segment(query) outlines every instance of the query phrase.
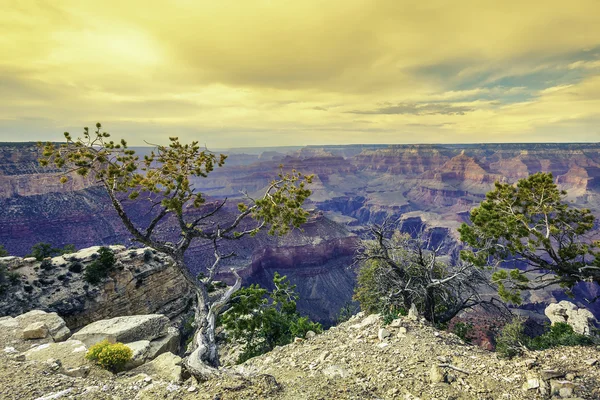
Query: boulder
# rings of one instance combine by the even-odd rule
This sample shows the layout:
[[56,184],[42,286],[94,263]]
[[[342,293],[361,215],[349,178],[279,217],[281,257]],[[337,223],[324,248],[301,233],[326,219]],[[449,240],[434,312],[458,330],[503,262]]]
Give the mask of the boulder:
[[20,327],[24,328],[35,323],[41,323],[45,324],[52,339],[56,342],[67,340],[71,334],[70,330],[66,326],[65,321],[56,313],[50,313],[40,310],[33,310],[18,316],[14,320]]
[[139,367],[134,370],[135,373],[144,373],[155,377],[161,379],[172,382],[181,382],[182,364],[182,358],[169,352],[167,352],[160,355],[153,360]]
[[371,314],[364,319],[359,323],[350,326],[349,328],[352,329],[363,329],[379,321],[380,319],[380,315],[378,314]]
[[118,317],[106,320],[100,320],[86,326],[72,336],[72,339],[82,341],[88,347],[103,340],[107,340],[110,342],[119,342],[128,343],[142,340],[146,340],[150,341],[168,334],[169,319],[163,315],[157,314],[152,314],[148,315],[139,315]]
[[45,323],[38,321],[39,322],[34,322],[28,325],[23,329],[22,333],[23,339],[27,340],[36,339],[42,339],[48,337],[49,330]]
[[572,303],[564,300],[557,303],[553,303],[547,306],[545,310],[545,314],[550,320],[552,325],[559,322],[568,324],[573,328],[574,332],[590,336],[592,328],[596,325],[597,322],[593,314],[587,309],[578,307]]
[[146,340],[142,340],[134,342],[124,344],[132,350],[132,357],[130,361],[125,365],[125,369],[132,369],[141,365],[147,361],[150,348],[150,341]]
[[147,359],[150,360],[156,358],[157,356],[166,352],[170,352],[176,354],[179,350],[180,339],[179,332],[176,328],[169,327],[167,331],[167,335],[161,338],[155,339],[150,342],[149,350],[147,355]]

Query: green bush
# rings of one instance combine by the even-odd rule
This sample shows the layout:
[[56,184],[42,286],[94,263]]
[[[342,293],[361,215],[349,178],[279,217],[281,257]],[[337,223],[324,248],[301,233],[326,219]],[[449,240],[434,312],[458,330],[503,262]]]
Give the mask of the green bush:
[[394,320],[399,318],[402,316],[406,316],[409,314],[404,307],[398,306],[389,306],[384,308],[378,311],[381,315],[383,320],[383,324],[386,325],[390,324]]
[[514,318],[511,322],[505,325],[500,332],[499,336],[496,339],[496,351],[501,358],[511,358],[522,354],[525,348],[525,345],[528,341],[528,337],[525,335],[524,330],[523,321],[518,318]]
[[84,268],[82,264],[79,262],[73,262],[73,263],[69,265],[68,270],[71,272],[76,273],[80,273],[82,272]]
[[47,271],[51,270],[53,267],[51,260],[47,259],[45,259],[41,262],[40,267],[41,269]]
[[113,372],[117,372],[123,369],[126,363],[131,360],[133,353],[131,349],[122,343],[111,343],[105,340],[91,346],[86,355],[86,359],[93,361],[103,368]]
[[87,282],[91,284],[96,285],[106,278],[111,270],[114,269],[115,260],[114,253],[109,248],[105,247],[101,247],[98,252],[98,256],[96,260],[85,268],[84,279]]
[[3,245],[0,245],[0,257],[10,256],[9,255],[9,254],[7,250],[5,249]]
[[336,324],[340,324],[347,321],[353,316],[358,313],[360,309],[360,305],[354,302],[349,301],[341,308],[336,319]]
[[470,335],[473,331],[473,325],[468,323],[458,322],[453,326],[452,332],[455,334],[465,342],[470,344],[471,340]]
[[38,261],[42,261],[44,259],[48,257],[52,257],[60,255],[74,253],[76,250],[74,245],[70,244],[65,245],[62,249],[60,248],[55,248],[50,244],[41,242],[34,245],[31,250],[31,253],[26,256],[29,257],[35,257]]
[[244,346],[238,362],[243,362],[248,359],[267,352],[277,346],[291,343],[295,337],[304,337],[307,331],[322,332],[321,324],[311,321],[306,317],[300,316],[296,309],[296,301],[299,297],[295,291],[295,285],[290,285],[286,277],[275,273],[273,280],[275,288],[271,293],[258,285],[253,285],[239,290],[232,297],[230,302],[231,307],[221,315],[219,321],[231,339],[240,343]]
[[539,336],[531,338],[524,333],[524,327],[522,321],[518,319],[514,319],[511,323],[505,325],[497,339],[496,350],[499,356],[506,358],[510,358],[522,354],[524,349],[535,350],[542,350],[562,346],[588,346],[596,344],[595,340],[589,336],[579,334],[574,332],[572,327],[566,323],[557,323],[551,326],[549,331]]
[[550,331],[544,334],[530,340],[528,347],[533,350],[541,350],[561,346],[580,346],[593,345],[594,343],[591,337],[580,334],[574,332],[572,327],[566,323],[555,323],[550,327]]
[[19,283],[21,279],[21,275],[19,273],[12,271],[14,272],[9,272],[7,275],[7,277],[9,281],[12,285],[15,285]]
[[153,260],[153,253],[150,249],[146,249],[145,251],[144,249],[143,258],[146,263],[147,263]]

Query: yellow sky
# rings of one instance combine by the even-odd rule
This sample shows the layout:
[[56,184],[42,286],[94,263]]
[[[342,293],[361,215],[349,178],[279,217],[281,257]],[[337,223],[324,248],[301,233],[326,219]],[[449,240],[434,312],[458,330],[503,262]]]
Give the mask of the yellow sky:
[[108,131],[135,144],[164,141],[168,135],[199,140],[211,147],[362,143],[587,141],[600,141],[600,0],[470,0],[369,0],[320,1],[306,0],[154,0],[58,1],[0,0],[0,141],[59,140],[66,129],[74,133],[100,120]]

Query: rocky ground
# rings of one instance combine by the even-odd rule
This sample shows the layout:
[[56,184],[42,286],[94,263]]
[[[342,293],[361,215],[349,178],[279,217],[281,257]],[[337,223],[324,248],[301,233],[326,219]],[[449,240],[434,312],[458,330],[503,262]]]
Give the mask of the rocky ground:
[[495,354],[464,343],[454,335],[434,328],[423,322],[402,318],[385,327],[377,316],[357,317],[312,338],[278,348],[270,353],[252,359],[241,365],[224,369],[221,377],[200,383],[182,374],[180,379],[168,379],[166,372],[138,368],[115,376],[90,364],[87,377],[64,375],[64,364],[71,362],[65,357],[60,368],[55,358],[50,361],[31,359],[25,347],[40,346],[37,341],[19,342],[16,349],[11,351],[0,331],[0,363],[0,399],[222,399],[504,399],[536,399],[563,398],[600,399],[600,349],[596,347],[570,347],[530,353],[512,360],[499,360]]

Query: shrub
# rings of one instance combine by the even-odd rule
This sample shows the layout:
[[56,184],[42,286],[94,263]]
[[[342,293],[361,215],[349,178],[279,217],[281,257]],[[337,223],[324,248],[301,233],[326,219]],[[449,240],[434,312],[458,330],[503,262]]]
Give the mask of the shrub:
[[341,308],[338,315],[336,319],[336,324],[340,324],[347,321],[360,310],[360,306],[354,302],[349,301]]
[[468,336],[473,332],[473,325],[468,323],[458,322],[454,325],[452,332],[455,334],[465,342],[470,343],[472,339]]
[[93,361],[103,368],[113,372],[117,372],[123,369],[126,363],[131,360],[133,353],[131,349],[122,343],[111,343],[105,340],[91,346],[86,355],[86,359]]
[[109,272],[114,268],[115,260],[114,254],[109,248],[105,247],[101,247],[98,252],[98,256],[96,260],[85,268],[84,280],[89,283],[96,285],[108,276]]
[[561,346],[575,346],[582,345],[580,346],[593,345],[594,341],[589,337],[581,334],[575,333],[570,325],[566,323],[556,323],[550,327],[550,331],[531,340],[528,347],[534,350],[541,350]]
[[53,267],[51,260],[47,259],[45,259],[41,262],[40,267],[41,269],[47,271],[51,270]]
[[146,249],[145,251],[144,249],[143,257],[145,262],[149,262],[153,260],[153,253],[150,249]]
[[523,320],[515,317],[511,322],[505,325],[500,332],[499,336],[497,337],[496,350],[498,354],[501,358],[510,358],[522,354],[528,339],[524,332]]
[[255,356],[268,352],[276,346],[288,344],[297,336],[304,337],[309,330],[318,333],[322,332],[321,324],[311,321],[306,317],[300,316],[296,309],[296,302],[298,296],[295,290],[295,285],[290,285],[286,277],[275,273],[273,278],[274,290],[270,292],[258,285],[254,285],[238,290],[231,298],[231,307],[220,316],[220,320],[230,338],[244,344],[243,351],[238,360],[240,363]]
[[394,320],[399,318],[402,316],[407,316],[408,314],[405,308],[403,307],[389,306],[391,307],[385,307],[379,311],[382,316],[383,320],[383,324],[386,325],[390,324]]
[[69,271],[75,273],[80,273],[82,272],[84,267],[82,266],[84,265],[79,262],[75,262],[71,264],[70,264],[68,268]]
[[7,275],[8,280],[9,280],[12,285],[15,285],[19,283],[21,279],[21,275],[16,272],[9,272]]
[[8,251],[5,249],[3,245],[0,245],[0,257],[4,257],[9,255]]
[[31,250],[31,253],[26,256],[29,257],[35,257],[38,261],[42,261],[44,259],[48,257],[52,257],[60,255],[74,253],[76,250],[74,245],[70,244],[64,246],[64,248],[55,248],[50,244],[41,242],[34,245]]

